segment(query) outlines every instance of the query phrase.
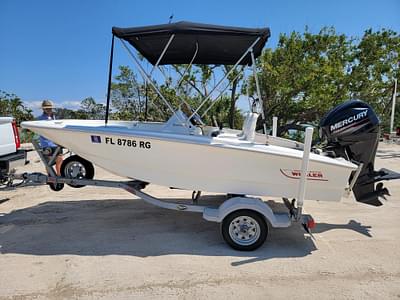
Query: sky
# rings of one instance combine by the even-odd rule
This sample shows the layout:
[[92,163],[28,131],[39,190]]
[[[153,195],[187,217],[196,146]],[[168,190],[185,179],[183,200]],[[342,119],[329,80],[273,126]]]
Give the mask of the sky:
[[[66,1],[42,0],[31,1],[11,0],[0,0],[0,90],[16,94],[37,112],[38,105],[44,99],[51,99],[60,107],[77,108],[81,100],[90,96],[101,102],[105,101],[107,88],[108,66],[112,26],[129,27],[167,23],[172,13],[174,22],[183,20],[195,22],[248,27],[270,27],[272,35],[266,47],[275,47],[280,33],[303,32],[307,26],[309,31],[317,33],[323,26],[333,26],[337,32],[356,37],[361,37],[366,29],[371,28],[376,30],[386,28],[400,32],[400,0],[305,0],[225,1],[210,0],[184,1],[170,0],[166,1],[102,0],[70,0]],[[114,70],[121,64],[130,65],[130,61],[121,45],[116,45]]]

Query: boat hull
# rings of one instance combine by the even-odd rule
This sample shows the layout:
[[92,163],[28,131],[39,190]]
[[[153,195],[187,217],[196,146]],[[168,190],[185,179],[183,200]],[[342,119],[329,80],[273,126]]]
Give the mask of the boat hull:
[[[230,139],[225,141],[221,139],[201,136],[191,136],[154,132],[148,132],[125,126],[97,126],[86,124],[68,126],[61,122],[36,121],[32,122],[24,122],[22,126],[48,138],[97,165],[115,174],[156,184],[191,190],[197,190],[220,193],[226,193],[293,198],[297,197],[300,174],[302,151],[275,146],[259,145]],[[349,176],[356,166],[351,163],[311,154],[307,179],[305,200],[339,201],[344,193]]]

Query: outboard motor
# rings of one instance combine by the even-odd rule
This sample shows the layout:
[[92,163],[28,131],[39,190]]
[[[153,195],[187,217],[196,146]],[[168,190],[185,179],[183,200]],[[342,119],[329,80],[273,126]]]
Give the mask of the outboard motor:
[[[371,106],[364,102],[359,100],[350,100],[339,105],[326,114],[320,123],[320,137],[327,140],[327,144],[324,149],[327,154],[334,157],[342,157],[358,165],[363,164],[358,177],[352,189],[357,201],[376,206],[383,205],[378,198],[389,194],[388,190],[380,183],[375,186],[375,183],[384,180],[396,179],[400,178],[400,174],[386,169],[382,169],[378,171],[374,171],[374,162],[379,140],[380,128],[380,121]],[[349,184],[357,173],[358,172],[354,172],[349,179]]]

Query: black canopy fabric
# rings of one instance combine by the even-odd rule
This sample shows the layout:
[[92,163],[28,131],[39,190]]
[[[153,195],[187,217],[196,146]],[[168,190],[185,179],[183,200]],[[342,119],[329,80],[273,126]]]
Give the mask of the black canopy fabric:
[[[269,28],[262,28],[258,29],[220,26],[187,22],[179,22],[168,24],[141,27],[125,28],[112,27],[112,34],[128,42],[134,47],[151,63],[155,65],[172,34],[176,34],[159,64],[161,65],[172,64],[190,64],[196,51],[196,43],[198,48],[197,54],[193,62],[195,64],[202,64],[231,65],[235,64],[256,39],[261,38],[252,49],[255,57],[259,56],[270,34]],[[241,62],[242,65],[251,64],[251,58],[249,53]]]

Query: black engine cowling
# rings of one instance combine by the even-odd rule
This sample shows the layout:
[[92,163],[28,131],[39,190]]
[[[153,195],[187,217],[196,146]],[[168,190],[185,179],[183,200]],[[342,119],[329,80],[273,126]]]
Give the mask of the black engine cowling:
[[357,201],[376,206],[382,205],[378,198],[389,194],[387,190],[380,182],[375,189],[375,182],[386,179],[385,169],[378,171],[374,171],[374,162],[379,140],[380,126],[380,121],[371,106],[364,102],[359,100],[350,100],[339,105],[326,114],[320,123],[320,137],[327,140],[327,144],[324,149],[328,153],[330,153],[337,157],[341,157],[358,164],[362,163],[363,166],[353,189],[354,194]]

